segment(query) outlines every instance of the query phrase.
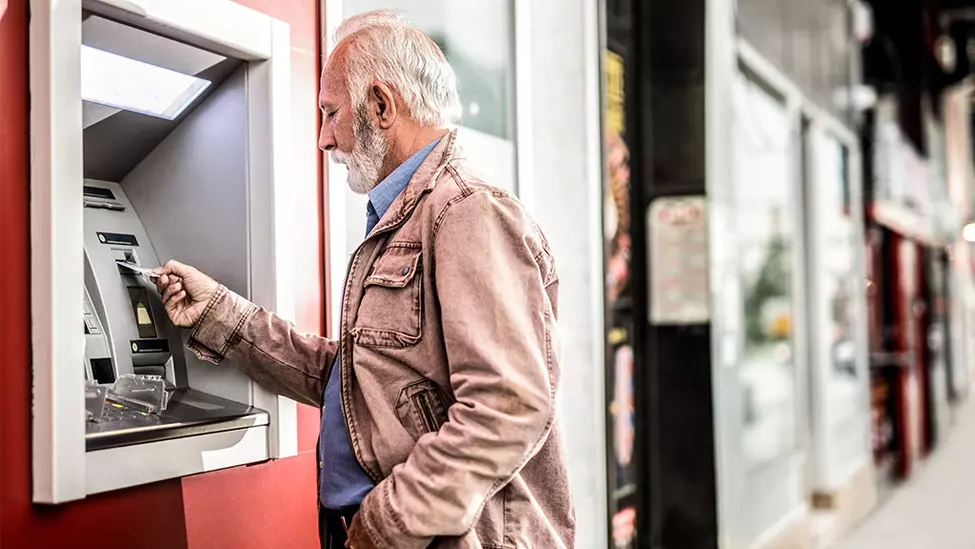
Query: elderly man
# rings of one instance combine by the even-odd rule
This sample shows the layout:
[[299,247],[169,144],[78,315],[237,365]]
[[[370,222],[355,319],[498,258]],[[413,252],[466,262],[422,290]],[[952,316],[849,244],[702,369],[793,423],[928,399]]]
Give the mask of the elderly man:
[[258,382],[297,401],[321,407],[319,498],[322,547],[410,549],[424,547],[558,548],[574,546],[574,518],[555,408],[560,369],[556,323],[558,275],[544,236],[516,199],[482,181],[469,170],[448,126],[460,113],[454,74],[435,42],[390,12],[380,11],[349,18],[338,28],[338,42],[322,73],[320,104],[324,114],[319,144],[337,162],[347,165],[351,189],[368,195],[366,238],[351,258],[344,288],[338,341],[297,333],[290,324],[252,304],[191,267],[172,261],[159,270],[158,288],[175,324],[193,328],[188,346],[201,357],[216,363],[227,357]]

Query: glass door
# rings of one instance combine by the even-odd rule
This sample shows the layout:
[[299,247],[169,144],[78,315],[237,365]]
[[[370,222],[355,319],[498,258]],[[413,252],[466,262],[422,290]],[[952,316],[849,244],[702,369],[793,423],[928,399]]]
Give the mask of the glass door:
[[722,487],[732,493],[734,512],[731,543],[748,545],[803,504],[803,467],[799,426],[803,400],[799,388],[804,360],[802,258],[803,238],[799,160],[799,115],[786,99],[744,67],[737,72],[732,87],[733,138],[731,144],[734,169],[720,193],[729,208],[728,228],[712,246],[725,274],[719,295],[723,305],[722,317],[714,320],[717,330],[728,335],[722,343],[723,382],[735,385],[728,392],[736,397],[718,415],[732,436],[721,452],[729,452],[734,477],[722,480]]
[[809,212],[807,257],[811,275],[809,282],[810,316],[810,405],[812,425],[812,462],[814,493],[832,493],[841,488],[849,475],[868,454],[868,405],[865,379],[866,371],[859,348],[868,346],[861,329],[860,297],[861,279],[859,256],[862,252],[858,228],[859,218],[852,200],[848,151],[843,142],[828,131],[814,125],[806,135],[810,156],[810,173],[805,194]]

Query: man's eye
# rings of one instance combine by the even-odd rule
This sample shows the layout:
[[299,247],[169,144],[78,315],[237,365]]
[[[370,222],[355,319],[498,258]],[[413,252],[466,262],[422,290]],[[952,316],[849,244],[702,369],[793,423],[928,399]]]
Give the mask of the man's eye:
[[328,119],[332,119],[338,111],[337,109],[326,113],[326,115]]

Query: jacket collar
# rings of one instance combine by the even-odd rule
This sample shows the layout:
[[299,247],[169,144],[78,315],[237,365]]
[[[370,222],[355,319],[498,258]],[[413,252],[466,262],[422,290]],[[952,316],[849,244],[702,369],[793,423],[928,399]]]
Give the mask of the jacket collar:
[[447,133],[427,156],[412,176],[407,186],[397,197],[390,206],[387,213],[373,230],[369,236],[377,235],[400,223],[413,212],[421,196],[435,187],[440,175],[449,161],[456,157],[460,149],[456,142],[457,130],[455,129]]

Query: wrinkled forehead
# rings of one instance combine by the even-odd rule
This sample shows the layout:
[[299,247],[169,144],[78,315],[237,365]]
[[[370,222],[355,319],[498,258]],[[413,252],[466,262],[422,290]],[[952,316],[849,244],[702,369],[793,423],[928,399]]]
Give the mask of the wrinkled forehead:
[[347,43],[343,41],[328,55],[321,77],[319,102],[321,106],[336,106],[349,100],[349,96],[345,73],[345,62]]

